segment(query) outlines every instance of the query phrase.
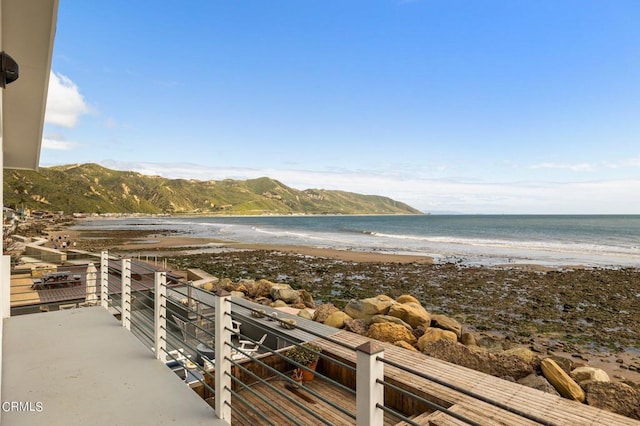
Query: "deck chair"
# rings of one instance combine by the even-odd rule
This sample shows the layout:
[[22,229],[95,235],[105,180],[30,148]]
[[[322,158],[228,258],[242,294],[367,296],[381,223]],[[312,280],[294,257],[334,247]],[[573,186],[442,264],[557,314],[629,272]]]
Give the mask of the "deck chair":
[[184,342],[188,342],[193,341],[196,336],[195,332],[196,330],[195,325],[191,323],[187,322],[183,320],[179,317],[175,315],[172,315],[174,320],[181,331],[183,338]]
[[255,342],[248,340],[239,340],[240,345],[235,352],[231,354],[231,359],[236,360],[245,358],[249,356],[253,356],[260,348],[260,347],[264,342],[268,334],[264,334],[259,341]]

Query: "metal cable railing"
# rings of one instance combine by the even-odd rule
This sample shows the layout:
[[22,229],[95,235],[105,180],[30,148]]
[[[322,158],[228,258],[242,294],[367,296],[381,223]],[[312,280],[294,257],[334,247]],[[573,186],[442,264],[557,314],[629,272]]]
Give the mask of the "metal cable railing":
[[[322,370],[315,372],[317,380],[355,398],[356,393],[355,378],[360,374],[353,360],[355,354],[360,359],[362,349],[346,343],[324,331],[321,327],[289,314],[278,312],[278,316],[267,316],[260,320],[256,314],[265,314],[264,307],[247,301],[212,294],[174,277],[159,296],[163,298],[164,315],[155,310],[157,285],[151,274],[157,274],[157,269],[138,261],[110,259],[99,276],[106,277],[106,299],[104,304],[129,322],[129,329],[148,346],[154,349],[160,330],[165,342],[159,347],[168,365],[176,363],[184,370],[184,381],[198,388],[203,397],[217,394],[212,384],[216,377],[210,365],[200,362],[203,349],[213,353],[215,338],[233,337],[221,343],[236,355],[225,357],[223,361],[234,368],[221,373],[230,379],[231,387],[223,387],[233,398],[233,402],[225,400],[221,403],[228,405],[236,418],[249,422],[256,419],[271,425],[274,412],[290,422],[299,423],[296,413],[302,413],[320,423],[332,424],[314,409],[274,384],[278,381],[291,385],[298,385],[290,374],[290,368],[311,371],[308,366],[288,358],[286,351],[307,341],[324,343],[321,351],[310,350],[321,360]],[[375,362],[402,370],[418,378],[425,379],[510,413],[543,425],[555,424],[535,415],[464,389],[422,372],[407,367],[396,361],[374,355]],[[426,407],[434,412],[442,412],[467,424],[475,425],[479,423],[411,391],[387,380],[385,375],[372,381],[386,390],[414,402],[406,404],[417,407]],[[302,384],[298,389],[340,416],[354,421],[357,416],[350,407],[333,394],[334,400],[308,384]],[[373,405],[388,416],[413,425],[418,424],[411,419],[415,412],[405,412],[403,404],[387,405],[382,401]],[[240,328],[225,326],[216,330],[222,334],[216,336],[215,313],[221,299],[223,304],[222,312],[225,324],[240,321]],[[14,286],[12,296],[29,296],[32,291],[26,291],[28,284]],[[290,411],[274,403],[272,396],[278,393]],[[240,340],[251,342],[258,350],[247,350],[240,344]],[[282,319],[295,319],[292,330],[285,329]],[[252,407],[251,397],[261,401],[261,409]],[[185,360],[194,358],[193,369],[188,371]],[[266,333],[271,341],[264,341],[255,337]],[[239,409],[234,404],[246,405],[246,410]],[[212,358],[214,368],[219,367]],[[339,352],[330,353],[333,347]],[[182,326],[179,319],[189,326]]]

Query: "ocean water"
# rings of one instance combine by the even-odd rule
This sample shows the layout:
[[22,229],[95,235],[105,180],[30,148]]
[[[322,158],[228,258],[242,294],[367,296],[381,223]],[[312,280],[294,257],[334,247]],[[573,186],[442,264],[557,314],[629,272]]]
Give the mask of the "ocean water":
[[77,229],[170,229],[182,235],[214,238],[229,241],[270,244],[286,244],[391,253],[429,255],[437,262],[455,262],[470,265],[492,265],[510,263],[528,263],[553,266],[564,265],[581,265],[611,267],[640,267],[640,215],[424,215],[420,216],[269,216],[247,217],[146,217],[87,220],[77,225]]

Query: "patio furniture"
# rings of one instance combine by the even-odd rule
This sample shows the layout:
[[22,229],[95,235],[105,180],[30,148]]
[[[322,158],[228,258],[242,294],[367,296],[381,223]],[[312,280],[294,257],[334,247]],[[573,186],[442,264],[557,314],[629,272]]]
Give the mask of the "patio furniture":
[[231,359],[238,360],[252,356],[258,351],[260,347],[264,342],[267,336],[266,332],[259,341],[254,342],[250,340],[239,340],[240,345],[235,352],[231,354]]

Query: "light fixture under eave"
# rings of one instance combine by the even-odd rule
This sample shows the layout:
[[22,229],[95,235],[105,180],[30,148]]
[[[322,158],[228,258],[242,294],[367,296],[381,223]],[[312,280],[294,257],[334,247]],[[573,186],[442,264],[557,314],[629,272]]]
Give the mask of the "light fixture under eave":
[[0,87],[5,88],[7,84],[11,83],[18,79],[19,75],[19,68],[18,64],[10,55],[3,51],[0,54]]

